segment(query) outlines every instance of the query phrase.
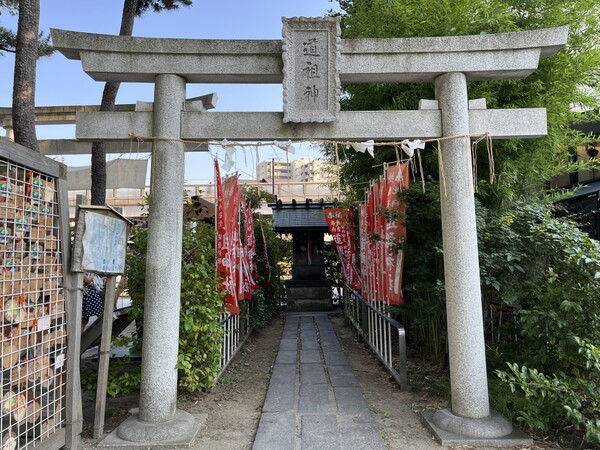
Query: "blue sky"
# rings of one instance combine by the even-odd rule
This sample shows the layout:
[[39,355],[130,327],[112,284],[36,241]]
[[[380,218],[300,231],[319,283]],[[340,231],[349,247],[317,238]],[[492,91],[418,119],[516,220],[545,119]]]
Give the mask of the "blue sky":
[[[149,12],[135,21],[134,36],[157,37],[173,37],[207,39],[281,39],[281,17],[305,16],[310,17],[322,16],[332,9],[339,10],[337,1],[321,0],[194,0],[192,7],[160,13]],[[80,62],[68,60],[58,52],[52,56],[39,61],[37,71],[36,106],[99,104],[104,83],[94,81],[83,72]],[[40,29],[46,32],[51,28],[108,34],[118,34],[123,0],[41,0]],[[187,98],[217,91],[218,97],[217,111],[282,111],[281,85],[196,85],[188,84]],[[186,182],[211,182],[210,154],[188,154],[186,158]],[[9,54],[0,57],[0,106],[10,106],[12,101],[12,90],[14,58]],[[140,83],[122,83],[116,103],[134,103],[138,101],[153,101],[153,85]],[[74,126],[37,126],[38,139],[75,138]],[[279,156],[285,158],[283,152],[263,147],[261,151],[261,160]],[[11,17],[3,11],[0,20],[3,25],[16,29],[17,17]],[[68,157],[66,163],[70,165],[89,165],[89,157]],[[237,165],[244,178],[248,178],[253,169],[245,165],[240,154]],[[293,158],[305,156],[318,157],[317,152],[304,145]],[[5,133],[0,128],[0,136]]]

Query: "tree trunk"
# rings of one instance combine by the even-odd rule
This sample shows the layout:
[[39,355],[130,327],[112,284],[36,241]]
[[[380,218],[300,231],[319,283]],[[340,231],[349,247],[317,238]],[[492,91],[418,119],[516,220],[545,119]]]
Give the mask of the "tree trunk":
[[[104,205],[106,200],[106,155],[104,142],[93,142],[92,146],[91,161],[91,205]],[[119,36],[132,36],[137,4],[137,0],[124,0],[121,24]],[[103,111],[113,111],[115,106],[116,98],[120,86],[120,82],[107,82],[104,87],[100,110]]]
[[15,60],[12,117],[15,142],[39,152],[35,127],[35,101],[36,67],[38,56],[38,40],[40,9],[40,0],[21,0],[19,4],[19,13]]

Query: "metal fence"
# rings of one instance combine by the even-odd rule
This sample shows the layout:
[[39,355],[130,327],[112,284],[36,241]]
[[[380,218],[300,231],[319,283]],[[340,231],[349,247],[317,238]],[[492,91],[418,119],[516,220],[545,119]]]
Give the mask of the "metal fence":
[[239,303],[241,311],[239,315],[232,315],[226,312],[222,316],[222,323],[224,330],[224,334],[221,349],[221,369],[214,383],[216,383],[230,363],[237,352],[241,348],[251,331],[250,320],[250,306],[251,302],[245,301]]
[[346,285],[343,290],[343,302],[344,312],[357,331],[369,345],[378,358],[390,373],[402,389],[406,389],[408,384],[405,333],[404,327],[390,316],[386,309],[386,304],[381,301],[367,301],[356,291]]

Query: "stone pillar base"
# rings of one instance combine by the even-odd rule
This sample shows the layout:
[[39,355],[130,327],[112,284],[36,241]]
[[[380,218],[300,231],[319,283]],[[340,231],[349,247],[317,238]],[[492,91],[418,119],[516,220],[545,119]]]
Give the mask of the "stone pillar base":
[[132,414],[96,446],[105,450],[118,449],[162,449],[191,448],[194,441],[199,431],[206,425],[207,414],[193,415],[181,410],[177,410],[173,419],[163,423],[155,423],[140,421],[138,414]]
[[532,445],[532,439],[522,431],[513,427],[502,415],[492,410],[490,415],[481,419],[471,419],[458,416],[452,413],[449,408],[436,411],[422,411],[421,415],[424,422],[427,427],[442,446],[453,446],[466,445],[475,446],[508,447],[520,445]]

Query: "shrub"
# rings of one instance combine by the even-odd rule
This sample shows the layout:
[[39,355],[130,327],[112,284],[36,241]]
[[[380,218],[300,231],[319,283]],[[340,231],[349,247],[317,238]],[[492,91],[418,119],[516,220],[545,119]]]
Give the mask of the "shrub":
[[579,231],[573,223],[554,217],[549,206],[538,203],[519,206],[511,212],[488,222],[480,236],[483,281],[498,290],[496,299],[503,305],[515,305],[515,320],[508,324],[511,335],[516,335],[518,339],[502,340],[495,345],[495,358],[506,363],[495,372],[501,380],[508,384],[513,392],[526,398],[515,411],[516,419],[531,428],[561,430],[565,428],[578,431],[588,443],[600,443],[600,350],[597,346],[600,340],[600,244]]
[[[223,332],[221,321],[223,294],[214,288],[216,284],[214,238],[214,226],[202,222],[184,221],[182,245],[182,266],[181,299],[178,366],[179,372],[179,387],[189,392],[195,392],[212,386],[220,370],[220,354]],[[131,314],[137,325],[136,339],[138,348],[143,336],[143,304],[144,300],[147,238],[147,229],[139,226],[132,230],[131,245],[127,261],[128,290],[131,297],[133,306]]]
[[405,224],[407,231],[407,241],[401,245],[405,255],[405,263],[403,283],[404,304],[389,309],[407,329],[407,337],[411,345],[438,363],[444,363],[446,358],[446,308],[443,275],[441,222],[440,217],[439,183],[430,181],[424,193],[421,186],[413,183],[408,190],[400,192],[400,197],[407,205],[406,216],[397,218]]
[[[254,292],[251,305],[250,321],[252,325],[260,328],[266,325],[274,314],[279,308],[285,296],[285,289],[281,278],[283,265],[291,259],[291,246],[279,238],[268,222],[262,221],[262,233],[259,220],[255,220],[257,276],[258,289]],[[268,260],[265,256],[264,250],[263,231],[267,248]]]

